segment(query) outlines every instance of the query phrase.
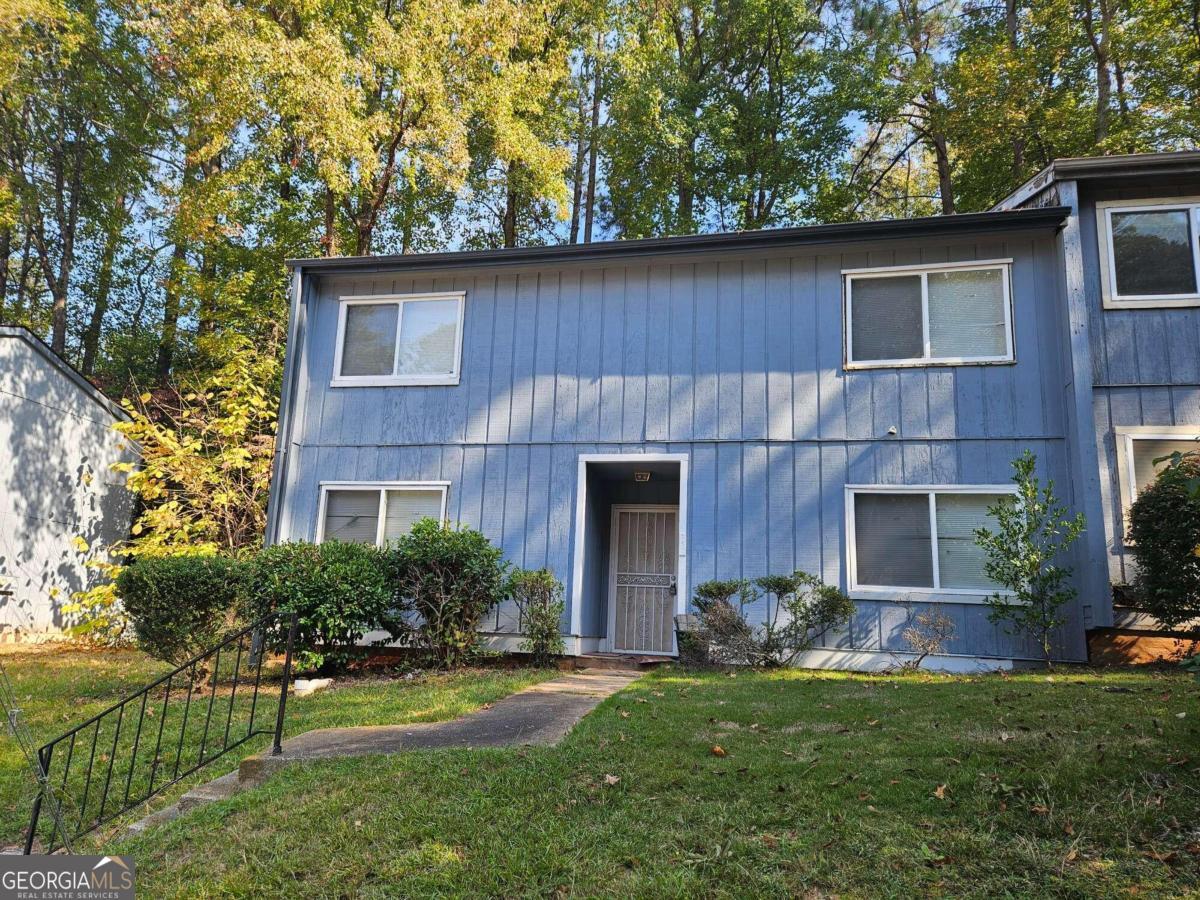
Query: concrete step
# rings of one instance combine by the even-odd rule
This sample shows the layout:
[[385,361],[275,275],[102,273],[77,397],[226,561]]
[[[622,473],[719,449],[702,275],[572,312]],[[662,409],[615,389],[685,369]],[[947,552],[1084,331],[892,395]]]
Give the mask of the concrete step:
[[226,799],[243,790],[245,786],[241,783],[238,770],[191,789],[179,799],[178,805],[181,812],[185,812],[202,805]]
[[650,670],[674,661],[673,657],[635,655],[633,654],[596,653],[594,654],[584,654],[573,658],[575,670],[609,670],[642,672]]

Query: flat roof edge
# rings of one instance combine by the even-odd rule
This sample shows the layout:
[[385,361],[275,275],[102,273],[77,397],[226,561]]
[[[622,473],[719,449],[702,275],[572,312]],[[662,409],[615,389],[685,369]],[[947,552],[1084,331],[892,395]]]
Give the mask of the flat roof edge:
[[859,240],[879,240],[1059,227],[1070,212],[1067,207],[1048,207],[905,219],[831,224],[741,232],[730,232],[671,237],[487,250],[372,256],[292,259],[286,260],[287,267],[319,271],[351,271],[369,269],[422,269],[501,265],[526,265],[547,262],[580,262],[661,255],[778,248],[848,242]]

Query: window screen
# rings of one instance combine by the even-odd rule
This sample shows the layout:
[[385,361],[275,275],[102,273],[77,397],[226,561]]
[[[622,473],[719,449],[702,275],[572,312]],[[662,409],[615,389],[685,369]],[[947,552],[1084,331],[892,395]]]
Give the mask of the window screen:
[[1004,283],[1002,271],[998,269],[932,272],[928,276],[928,294],[931,355],[935,357],[1003,357],[1007,352]]
[[408,533],[416,522],[423,518],[431,518],[440,519],[442,511],[442,492],[431,490],[393,490],[386,493],[386,509],[384,527],[384,541],[394,540]]
[[995,528],[995,522],[988,514],[988,508],[997,502],[999,495],[979,494],[937,494],[935,498],[940,586],[944,588],[993,589],[999,587],[984,574],[985,553],[975,542],[975,530],[981,527]]
[[328,490],[326,498],[323,539],[374,544],[377,540],[380,494],[379,490]]
[[391,375],[393,371],[399,304],[355,304],[346,306],[344,342],[341,364],[341,374],[347,376]]
[[396,302],[377,302],[347,301],[343,307],[343,339],[338,377],[350,379],[381,379],[385,385],[391,378],[395,383],[432,384],[452,383],[458,374],[462,297],[416,297],[398,298]]
[[853,279],[851,288],[852,344],[853,359],[857,361],[910,359],[923,357],[924,353],[921,276],[917,275],[906,276]]
[[1011,359],[1011,347],[1007,269],[1002,264],[977,267],[938,268],[895,275],[848,273],[849,321],[849,363],[888,365],[906,362],[946,362],[997,361]]
[[1151,439],[1134,439],[1132,442],[1135,495],[1156,479],[1158,473],[1166,464],[1165,462],[1156,466],[1153,461],[1177,452],[1183,453],[1200,450],[1200,441],[1195,440]]
[[995,527],[987,510],[1006,494],[957,491],[950,489],[896,492],[853,490],[853,528],[855,545],[852,578],[853,586],[871,588],[917,588],[978,593],[989,593],[1000,589],[985,574],[986,554],[976,545],[975,532],[979,527]]
[[1193,243],[1196,239],[1191,226],[1192,211],[1187,208],[1129,212],[1112,212],[1111,217],[1113,260],[1117,295],[1147,296],[1197,293],[1197,286]]
[[403,375],[428,374],[451,374],[454,370],[459,304],[457,300],[427,300],[405,302],[402,320],[397,373]]
[[929,503],[928,494],[859,493],[854,495],[855,507],[854,530],[857,580],[858,584],[905,587],[934,587]]

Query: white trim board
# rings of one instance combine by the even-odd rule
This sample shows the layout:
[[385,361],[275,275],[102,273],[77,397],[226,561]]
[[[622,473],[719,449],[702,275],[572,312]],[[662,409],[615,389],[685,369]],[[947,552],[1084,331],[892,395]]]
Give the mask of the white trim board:
[[[916,654],[904,651],[876,651],[820,648],[807,651],[799,656],[793,664],[797,668],[828,669],[867,672],[882,672],[899,668],[903,663],[916,658]],[[922,663],[921,670],[961,674],[970,674],[994,671],[1010,671],[1015,667],[1012,658],[947,655],[929,655]]]
[[[1095,206],[1102,303],[1103,309],[1150,309],[1200,306],[1200,195],[1138,200],[1113,200],[1096,202]],[[1112,213],[1158,211],[1165,207],[1170,208],[1188,209],[1194,275],[1198,289],[1192,293],[1164,295],[1142,295],[1120,296],[1116,291],[1115,254],[1111,224]]]
[[679,465],[679,486],[677,534],[678,548],[677,600],[676,609],[679,614],[686,612],[687,600],[687,556],[688,478],[689,455],[685,453],[614,453],[598,454],[584,453],[577,457],[576,501],[572,537],[573,542],[570,605],[571,632],[579,635],[582,631],[582,610],[584,563],[584,534],[586,526],[587,494],[587,466],[592,463],[672,462]]

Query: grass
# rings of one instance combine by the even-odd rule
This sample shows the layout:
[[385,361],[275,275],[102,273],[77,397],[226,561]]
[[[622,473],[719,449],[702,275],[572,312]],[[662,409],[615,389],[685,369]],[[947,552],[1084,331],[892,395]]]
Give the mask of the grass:
[[596,709],[559,747],[512,750],[414,752],[398,756],[322,762],[287,770],[260,788],[192,813],[164,829],[108,846],[136,856],[140,889],[150,896],[685,896],[1195,896],[1200,889],[1200,720],[1197,684],[1175,672],[1063,670],[1053,673],[964,677],[904,675],[882,677],[800,672],[693,675],[670,669],[648,676]]
[[[288,698],[285,736],[321,727],[439,721],[456,717],[552,675],[528,670],[478,670],[456,675],[425,677],[410,681],[389,676],[373,675],[339,678],[331,689],[302,698]],[[0,656],[35,742],[42,743],[82,723],[171,668],[135,651],[96,651],[58,644],[5,650]],[[80,765],[95,739],[97,745],[95,770],[103,777],[114,737],[118,740],[109,814],[117,809],[116,799],[130,783],[134,799],[147,787],[154,746],[150,739],[138,743],[137,766],[122,768],[133,756],[135,729],[127,722],[118,732],[114,716],[104,720],[97,735],[90,729],[81,733],[77,755],[68,772],[68,806],[79,816],[86,766]],[[13,845],[22,839],[35,789],[30,769],[14,740],[0,741],[0,844]],[[178,751],[183,772],[199,758],[208,694],[196,693],[182,743],[163,742],[159,772],[171,769]],[[269,745],[269,735],[255,737],[176,785],[141,811],[165,805],[189,787],[232,770],[240,759]],[[227,711],[232,707],[233,731],[249,728],[252,696],[243,685],[235,695],[225,683],[215,695],[212,734],[222,734]],[[165,715],[164,734],[179,736],[186,692],[177,686],[164,713],[158,691],[147,706],[147,723]],[[266,680],[252,719],[257,728],[273,728],[278,684],[277,674],[273,683]],[[96,781],[88,791],[86,808],[89,818],[100,810],[103,781]],[[57,780],[66,761],[62,746],[52,759],[51,774]],[[50,820],[44,816],[40,836],[49,837]],[[106,834],[112,835],[124,820],[117,820]]]

